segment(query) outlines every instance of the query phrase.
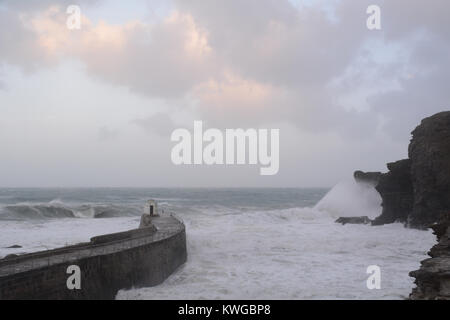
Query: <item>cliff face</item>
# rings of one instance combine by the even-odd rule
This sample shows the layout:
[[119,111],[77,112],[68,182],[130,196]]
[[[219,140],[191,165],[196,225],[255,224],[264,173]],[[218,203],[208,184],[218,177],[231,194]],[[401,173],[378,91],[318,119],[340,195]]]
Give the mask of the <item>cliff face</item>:
[[378,183],[376,189],[380,194],[382,198],[382,214],[373,221],[372,225],[379,225],[397,222],[406,222],[410,213],[411,213],[413,204],[413,187],[411,179],[411,161],[408,159],[386,164],[390,172],[381,175]]
[[440,221],[432,227],[439,241],[428,254],[432,257],[421,262],[421,266],[419,270],[410,272],[410,276],[416,278],[415,282],[416,286],[410,295],[410,299],[425,299],[429,300],[442,299],[450,299],[450,211],[448,214],[442,215]]
[[[416,228],[427,228],[431,226],[438,239],[438,243],[429,252],[430,258],[422,261],[420,269],[410,273],[410,276],[415,278],[416,287],[410,295],[410,299],[450,299],[450,111],[439,113],[425,119],[421,123],[412,133],[412,138],[408,151],[409,159],[401,160],[387,165],[390,171],[379,175],[376,187],[382,198],[382,214],[373,221],[372,225],[379,225],[399,221]],[[374,176],[372,173],[365,173],[359,171],[355,173],[355,180],[361,182]]]
[[414,228],[426,228],[438,220],[439,215],[450,211],[450,111],[439,113],[423,120],[419,126],[412,133],[412,138],[409,148],[409,159],[402,160],[387,164],[389,172],[383,174],[355,172],[355,179],[359,181],[379,179],[376,188],[382,198],[383,211],[381,215],[374,220],[373,225],[379,225],[396,222],[403,222]]
[[410,220],[411,226],[425,226],[437,221],[438,217],[444,213],[450,211],[450,112],[442,112],[423,120],[421,124],[412,132],[413,136],[409,149],[409,157],[411,160],[411,177],[414,188],[414,202]]

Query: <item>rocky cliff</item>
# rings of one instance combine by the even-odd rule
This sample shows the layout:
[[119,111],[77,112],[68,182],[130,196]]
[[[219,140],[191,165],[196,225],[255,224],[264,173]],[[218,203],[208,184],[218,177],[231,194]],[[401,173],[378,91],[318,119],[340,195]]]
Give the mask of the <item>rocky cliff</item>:
[[425,119],[421,123],[412,133],[412,137],[408,152],[410,158],[387,164],[389,171],[385,173],[366,173],[359,171],[355,172],[355,179],[360,182],[377,181],[376,188],[382,198],[382,214],[373,221],[373,225],[379,225],[396,222],[402,222],[411,227],[420,228],[426,228],[437,221],[440,215],[450,211],[450,111],[439,113]]
[[429,252],[430,258],[423,261],[422,260],[420,269],[416,271],[410,272],[410,276],[416,278],[415,282],[416,286],[410,295],[410,299],[425,299],[429,300],[444,299],[450,299],[450,211],[449,213],[442,215],[438,223],[434,224],[432,227],[435,235],[437,236],[438,242]]
[[409,148],[409,157],[411,160],[411,177],[414,188],[414,201],[412,211],[410,217],[410,224],[414,227],[426,226],[436,221],[440,215],[450,211],[450,112],[442,112],[423,120],[421,124],[412,132],[413,136]]
[[382,200],[382,214],[373,221],[372,225],[379,225],[396,222],[401,222],[406,223],[409,216],[412,210],[413,204],[413,188],[411,178],[411,161],[408,159],[386,164],[390,172],[381,175],[375,189],[380,193]]
[[421,123],[412,133],[412,137],[408,151],[408,159],[387,164],[389,172],[377,175],[373,173],[355,172],[355,179],[359,182],[366,182],[378,176],[376,187],[382,198],[382,214],[373,221],[372,225],[378,225],[395,222],[402,222],[411,227],[424,229],[431,227],[437,236],[438,242],[429,252],[430,258],[422,261],[420,269],[410,273],[410,276],[415,278],[416,287],[410,295],[410,299],[450,299],[450,111],[439,113],[425,119]]

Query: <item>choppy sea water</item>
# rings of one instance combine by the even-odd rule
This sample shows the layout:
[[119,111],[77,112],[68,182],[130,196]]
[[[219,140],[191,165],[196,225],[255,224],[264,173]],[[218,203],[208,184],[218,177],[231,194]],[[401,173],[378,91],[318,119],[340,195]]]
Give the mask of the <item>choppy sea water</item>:
[[[117,299],[402,299],[407,297],[413,286],[413,281],[408,275],[409,271],[417,269],[435,240],[431,232],[407,229],[400,224],[375,227],[364,225],[340,225],[333,222],[337,217],[366,215],[373,218],[380,213],[380,198],[373,188],[349,181],[340,183],[332,189],[90,189],[0,189],[0,257],[10,254],[37,251],[87,241],[93,236],[137,227],[144,202],[150,198],[157,199],[161,210],[174,213],[186,223],[188,252],[188,262],[161,285],[154,287],[120,291]],[[366,281],[369,276],[366,272],[369,265],[378,265],[381,269],[381,290],[367,290]],[[16,244],[23,247],[12,249],[5,248]]]

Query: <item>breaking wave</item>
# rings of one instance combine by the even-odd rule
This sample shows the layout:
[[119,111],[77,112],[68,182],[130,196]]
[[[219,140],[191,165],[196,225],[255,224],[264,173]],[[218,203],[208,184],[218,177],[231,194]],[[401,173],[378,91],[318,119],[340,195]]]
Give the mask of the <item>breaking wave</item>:
[[85,204],[72,206],[56,201],[50,201],[52,202],[35,204],[25,203],[6,205],[0,208],[0,220],[18,220],[41,219],[68,218],[106,218],[128,216],[133,216],[139,214],[139,209],[128,206],[111,205],[101,204]]
[[332,217],[337,218],[341,216],[367,216],[370,218],[375,218],[381,214],[381,198],[379,194],[373,186],[368,184],[355,182],[352,178],[352,180],[345,180],[339,183],[328,192],[317,204],[314,208],[319,211],[329,213]]

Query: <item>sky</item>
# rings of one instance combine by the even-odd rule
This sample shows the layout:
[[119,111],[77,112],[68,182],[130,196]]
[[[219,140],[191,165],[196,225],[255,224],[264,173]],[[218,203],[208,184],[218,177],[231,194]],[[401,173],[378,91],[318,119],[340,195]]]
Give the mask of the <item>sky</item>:
[[[329,187],[352,176],[353,170],[386,171],[386,163],[407,157],[407,149],[411,132],[423,118],[450,108],[450,91],[448,87],[450,71],[450,3],[446,0],[369,0],[208,0],[130,0],[61,1],[45,0],[0,0],[0,187]],[[202,120],[205,128],[280,129],[280,164],[278,175],[260,176],[259,165],[174,165],[171,160],[171,133],[176,127],[192,130],[194,120]],[[368,5],[378,5],[381,10],[381,30],[369,30],[366,25]],[[81,9],[81,28],[72,30],[67,27],[67,8],[75,4]]]

